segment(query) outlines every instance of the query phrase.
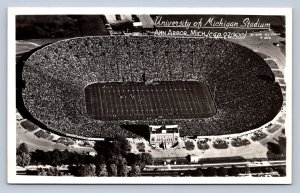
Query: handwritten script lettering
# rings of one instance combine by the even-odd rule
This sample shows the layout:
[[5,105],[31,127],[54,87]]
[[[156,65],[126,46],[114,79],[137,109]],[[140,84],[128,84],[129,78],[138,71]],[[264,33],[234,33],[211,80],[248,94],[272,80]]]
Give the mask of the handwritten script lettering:
[[193,36],[203,38],[208,38],[239,39],[243,39],[248,35],[248,31],[253,32],[253,30],[263,31],[264,30],[271,30],[271,24],[266,22],[262,22],[259,18],[251,20],[249,17],[234,19],[230,18],[226,19],[223,17],[200,17],[196,20],[194,17],[192,21],[191,18],[187,18],[178,20],[169,20],[164,18],[164,16],[156,16],[154,23],[156,29],[154,35],[163,36]]

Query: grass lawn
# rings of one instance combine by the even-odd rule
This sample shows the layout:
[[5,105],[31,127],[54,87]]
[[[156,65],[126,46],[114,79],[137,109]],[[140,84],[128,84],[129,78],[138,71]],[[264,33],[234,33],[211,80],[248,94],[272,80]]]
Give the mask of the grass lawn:
[[274,125],[270,126],[272,127],[267,128],[267,130],[269,133],[273,133],[279,130],[281,127],[282,126],[276,124]]
[[63,144],[67,146],[69,145],[73,145],[75,143],[72,139],[63,137],[61,137],[57,139],[57,143],[59,143]]
[[248,139],[234,138],[231,140],[231,145],[234,147],[246,146],[250,144],[250,141]]
[[41,130],[33,134],[35,135],[39,138],[48,139],[48,140],[52,140],[54,137],[55,136],[51,135],[43,130]]
[[267,134],[262,132],[257,132],[252,135],[254,136],[251,136],[251,139],[254,141],[259,141],[265,138],[266,136],[267,138]]
[[37,126],[31,122],[27,120],[24,121],[20,123],[23,128],[29,131],[34,131],[39,128],[37,127],[39,126]]

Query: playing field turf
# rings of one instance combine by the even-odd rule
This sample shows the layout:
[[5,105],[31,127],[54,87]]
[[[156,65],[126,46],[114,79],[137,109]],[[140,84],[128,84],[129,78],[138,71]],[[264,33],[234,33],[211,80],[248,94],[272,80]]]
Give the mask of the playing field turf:
[[87,115],[94,119],[103,120],[143,120],[159,118],[162,119],[175,119],[200,118],[213,116],[216,112],[216,109],[209,91],[208,87],[203,83],[195,81],[179,81],[173,82],[156,82],[152,84],[138,83],[129,82],[125,84],[119,83],[94,83],[85,87],[85,96]]

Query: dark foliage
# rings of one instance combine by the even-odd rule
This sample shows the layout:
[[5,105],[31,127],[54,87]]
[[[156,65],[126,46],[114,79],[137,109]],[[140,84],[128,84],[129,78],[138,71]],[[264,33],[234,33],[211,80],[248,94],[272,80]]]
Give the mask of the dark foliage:
[[232,167],[228,169],[228,176],[238,176],[240,174],[240,170],[235,166],[232,166]]

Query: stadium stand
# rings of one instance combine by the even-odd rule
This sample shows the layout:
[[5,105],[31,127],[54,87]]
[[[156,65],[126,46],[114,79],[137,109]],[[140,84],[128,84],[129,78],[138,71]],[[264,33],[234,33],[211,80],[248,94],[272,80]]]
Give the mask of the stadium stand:
[[[137,37],[117,36],[93,36],[64,40],[44,47],[33,53],[24,64],[22,78],[25,84],[22,94],[24,104],[30,114],[49,128],[60,132],[77,136],[90,137],[114,137],[119,134],[128,137],[138,137],[133,133],[125,129],[119,125],[140,125],[170,123],[177,124],[181,127],[180,136],[219,135],[244,132],[258,127],[272,120],[280,110],[283,99],[280,87],[275,81],[275,77],[270,68],[261,57],[248,48],[224,40],[171,37],[164,37],[142,36]],[[178,119],[171,120],[167,119],[102,121],[90,118],[87,114],[86,109],[84,88],[91,83],[122,82],[142,82],[141,75],[145,74],[146,84],[150,84],[154,81],[186,81],[195,80],[205,83],[211,92],[217,111],[212,117],[204,118]]]

